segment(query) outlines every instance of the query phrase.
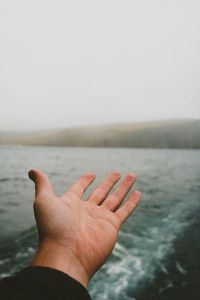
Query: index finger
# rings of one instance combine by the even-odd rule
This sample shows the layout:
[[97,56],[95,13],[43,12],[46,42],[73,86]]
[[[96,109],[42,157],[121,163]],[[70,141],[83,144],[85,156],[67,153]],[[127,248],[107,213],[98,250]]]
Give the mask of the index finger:
[[96,177],[97,176],[93,173],[85,173],[81,178],[66,191],[63,195],[63,198],[71,193],[72,193],[81,198],[85,191],[94,180]]

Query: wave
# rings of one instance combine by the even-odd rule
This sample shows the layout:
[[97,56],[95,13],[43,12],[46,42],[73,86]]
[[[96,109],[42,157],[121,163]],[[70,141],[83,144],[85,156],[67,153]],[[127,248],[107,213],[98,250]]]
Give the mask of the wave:
[[[146,286],[150,285],[155,279],[159,272],[167,273],[166,265],[169,257],[174,251],[174,241],[179,239],[179,238],[186,228],[190,226],[191,222],[189,223],[190,216],[194,214],[200,206],[198,196],[192,196],[189,204],[187,199],[186,199],[173,208],[168,215],[161,220],[159,226],[149,227],[143,235],[135,235],[134,233],[121,231],[118,242],[113,252],[113,256],[96,276],[90,288],[91,295],[96,300],[104,299],[105,300],[111,299],[122,300],[136,299],[143,289]],[[177,267],[183,271],[184,269],[177,262]],[[124,246],[124,240],[128,241],[129,245]]]

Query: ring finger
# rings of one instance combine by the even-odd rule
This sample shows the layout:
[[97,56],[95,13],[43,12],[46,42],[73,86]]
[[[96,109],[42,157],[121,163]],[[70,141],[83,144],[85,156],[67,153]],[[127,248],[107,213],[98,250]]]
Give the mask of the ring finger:
[[136,180],[136,176],[135,175],[130,173],[124,179],[116,190],[109,196],[107,198],[103,203],[102,206],[109,210],[114,211],[120,206],[125,197],[128,193],[132,187]]

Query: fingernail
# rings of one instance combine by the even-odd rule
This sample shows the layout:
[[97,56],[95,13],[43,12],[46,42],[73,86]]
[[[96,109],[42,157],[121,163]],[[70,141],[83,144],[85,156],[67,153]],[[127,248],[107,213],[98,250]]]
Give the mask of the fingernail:
[[34,170],[30,170],[28,173],[29,178],[33,181],[35,180],[35,171]]
[[136,194],[141,198],[142,197],[142,193],[139,191],[135,191],[135,195]]
[[116,171],[112,172],[112,175],[118,178],[122,177],[121,176],[120,172]]
[[92,172],[88,172],[84,174],[86,175],[85,176],[93,179],[94,178],[97,176]]
[[135,180],[136,180],[136,176],[132,173],[128,173],[126,176],[127,181],[128,180],[132,180],[130,181]]

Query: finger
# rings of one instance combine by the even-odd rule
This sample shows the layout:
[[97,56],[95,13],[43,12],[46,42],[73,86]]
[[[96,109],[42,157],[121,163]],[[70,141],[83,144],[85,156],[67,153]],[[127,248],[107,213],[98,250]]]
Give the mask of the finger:
[[31,180],[35,183],[35,191],[36,197],[43,193],[53,193],[53,190],[51,184],[47,175],[43,172],[39,170],[33,170],[33,169],[29,171],[28,175]]
[[115,213],[118,217],[120,220],[120,224],[124,223],[127,219],[132,213],[135,210],[139,203],[141,199],[142,193],[138,191],[136,191],[131,194],[129,198],[123,206],[118,209]]
[[94,180],[96,177],[94,173],[86,173],[73,185],[72,185],[70,189],[63,195],[64,197],[72,193],[79,197],[83,197],[82,196],[85,191]]
[[107,198],[103,203],[102,206],[109,210],[114,211],[120,206],[125,197],[132,187],[136,180],[136,175],[129,173],[121,183],[117,189],[109,196]]
[[111,175],[107,176],[107,177],[99,186],[99,187],[94,190],[88,198],[87,201],[92,202],[98,205],[99,204],[105,199],[110,191],[120,178],[121,176],[119,172],[113,172]]

